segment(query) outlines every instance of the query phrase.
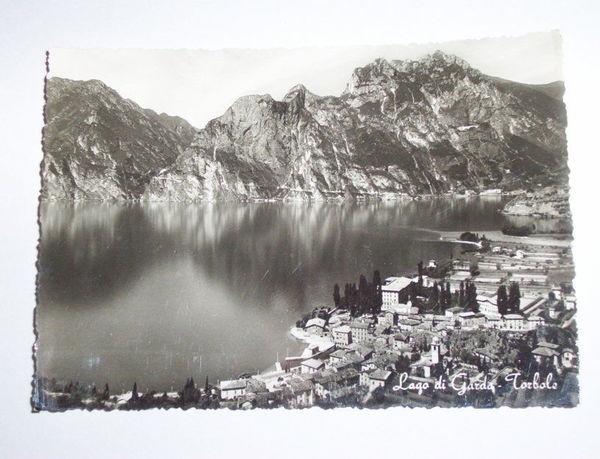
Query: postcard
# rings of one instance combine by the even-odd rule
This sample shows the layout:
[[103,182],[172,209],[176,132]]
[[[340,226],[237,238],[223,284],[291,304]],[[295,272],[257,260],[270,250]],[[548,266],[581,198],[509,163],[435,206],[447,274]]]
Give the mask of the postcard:
[[33,411],[183,409],[462,407],[574,407],[579,403],[577,331],[566,131],[567,113],[563,98],[560,37],[556,32],[519,37],[423,44],[332,48],[195,50],[50,49],[45,84],[43,147],[32,407]]

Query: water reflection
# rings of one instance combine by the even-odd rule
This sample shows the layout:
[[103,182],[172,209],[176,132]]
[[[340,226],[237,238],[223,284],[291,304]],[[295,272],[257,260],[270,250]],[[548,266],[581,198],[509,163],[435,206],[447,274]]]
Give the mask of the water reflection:
[[70,205],[47,202],[41,209],[42,236],[39,259],[38,323],[39,339],[38,363],[39,375],[128,388],[136,379],[140,388],[149,387],[161,390],[179,386],[190,376],[214,380],[261,369],[273,363],[277,352],[297,352],[297,346],[285,334],[301,313],[320,303],[329,303],[333,284],[356,280],[359,274],[381,269],[383,276],[412,269],[419,260],[450,255],[451,245],[437,241],[434,234],[425,230],[498,229],[505,221],[497,211],[503,202],[498,199],[439,199],[365,204],[214,203],[197,205],[152,204],[142,205],[98,204]]

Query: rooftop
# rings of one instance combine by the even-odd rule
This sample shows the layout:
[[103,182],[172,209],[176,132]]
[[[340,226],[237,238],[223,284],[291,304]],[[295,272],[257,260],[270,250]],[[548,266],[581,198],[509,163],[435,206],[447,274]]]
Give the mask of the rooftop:
[[302,362],[302,365],[308,367],[312,369],[317,369],[324,365],[324,362],[320,360],[311,358]]
[[308,328],[312,326],[317,326],[322,328],[325,327],[325,320],[320,318],[314,318],[307,321],[305,328]]
[[370,379],[376,379],[374,380],[384,381],[388,380],[392,373],[389,371],[384,370],[380,369],[376,369],[369,375]]
[[400,292],[413,282],[411,278],[405,277],[393,277],[386,279],[387,283],[382,286],[382,291],[393,292]]
[[348,325],[344,325],[333,329],[334,332],[341,333],[350,333],[351,330],[349,326]]
[[247,385],[247,380],[241,379],[239,380],[231,380],[221,381],[220,384],[220,389],[223,390],[228,390],[245,389]]

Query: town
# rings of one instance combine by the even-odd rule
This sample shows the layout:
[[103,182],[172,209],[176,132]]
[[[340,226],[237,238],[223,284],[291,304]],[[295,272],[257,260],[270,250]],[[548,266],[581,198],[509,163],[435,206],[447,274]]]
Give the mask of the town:
[[[449,260],[431,260],[417,264],[414,274],[382,278],[376,270],[371,281],[361,274],[358,284],[334,285],[331,305],[318,307],[300,319],[290,331],[291,336],[307,344],[302,354],[279,359],[270,370],[254,375],[247,374],[235,379],[199,386],[190,377],[180,392],[139,393],[136,386],[125,394],[111,395],[108,386],[101,390],[71,383],[58,387],[56,383],[40,379],[37,402],[52,411],[71,408],[138,409],[154,407],[183,407],[248,409],[282,407],[293,408],[350,406],[371,407],[394,406],[463,406],[486,407],[509,406],[575,406],[578,402],[578,355],[576,343],[576,300],[572,285],[573,264],[569,246],[559,239],[502,238],[502,243],[466,231],[454,240],[465,248],[459,257]],[[541,383],[552,390],[535,390]]]

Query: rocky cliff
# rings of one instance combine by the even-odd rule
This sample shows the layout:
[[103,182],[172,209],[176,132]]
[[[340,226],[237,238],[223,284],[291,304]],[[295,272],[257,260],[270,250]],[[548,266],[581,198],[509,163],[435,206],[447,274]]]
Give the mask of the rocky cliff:
[[133,102],[122,97],[100,81],[74,81],[58,78],[50,78],[46,85],[45,125],[43,134],[44,158],[42,164],[42,199],[69,199],[126,200],[139,198],[152,178],[164,168],[171,165],[189,144],[195,132],[194,128],[183,119],[143,109]]
[[184,120],[159,116],[125,100],[99,82],[72,82],[52,79],[48,82],[43,173],[43,197],[51,198],[177,200],[252,199],[263,198],[319,200],[355,197],[412,195],[498,188],[508,190],[528,188],[532,184],[564,184],[567,178],[565,129],[566,119],[561,83],[538,86],[521,84],[486,76],[458,58],[438,52],[416,61],[388,61],[379,59],[354,71],[342,95],[319,97],[301,85],[295,86],[280,102],[267,95],[242,96],[220,117],[211,121],[192,137],[193,130]]

